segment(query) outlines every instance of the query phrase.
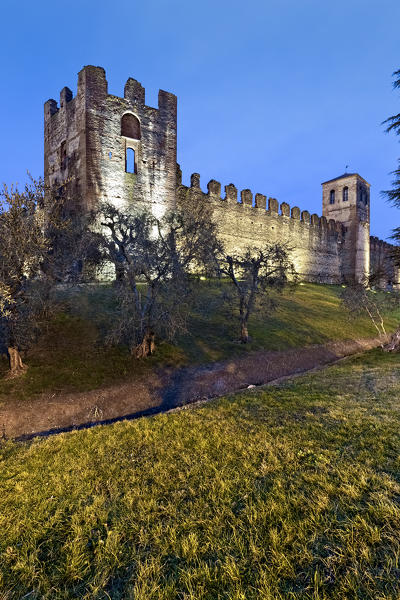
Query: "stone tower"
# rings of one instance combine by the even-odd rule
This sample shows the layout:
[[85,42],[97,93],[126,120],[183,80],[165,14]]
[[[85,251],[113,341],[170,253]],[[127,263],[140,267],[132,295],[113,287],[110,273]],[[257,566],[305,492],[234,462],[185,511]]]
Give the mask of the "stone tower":
[[361,283],[369,274],[370,262],[370,235],[369,231],[370,221],[370,184],[357,173],[346,173],[338,177],[322,183],[323,195],[323,216],[343,224],[345,233],[341,250],[341,270],[344,281]]
[[176,182],[177,118],[177,100],[174,94],[159,90],[157,109],[145,105],[145,90],[137,80],[129,78],[126,82],[123,99],[109,94],[104,68],[87,66],[79,72],[76,98],[66,86],[60,93],[60,106],[53,100],[48,100],[44,106],[44,165],[45,183],[53,189],[64,190],[73,209],[86,211],[94,207],[99,200],[108,200],[119,206],[144,203],[158,216],[175,203]]

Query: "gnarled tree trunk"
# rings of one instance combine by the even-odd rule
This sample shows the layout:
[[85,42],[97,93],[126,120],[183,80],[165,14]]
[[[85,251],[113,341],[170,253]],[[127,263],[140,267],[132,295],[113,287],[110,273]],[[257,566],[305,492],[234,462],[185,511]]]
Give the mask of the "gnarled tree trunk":
[[132,350],[132,354],[138,359],[147,357],[153,354],[156,348],[155,343],[155,335],[153,331],[148,331],[144,336],[142,342],[138,345]]
[[246,343],[249,341],[249,337],[247,325],[246,323],[242,322],[241,325],[241,330],[240,339],[241,343]]
[[26,365],[23,364],[22,359],[19,352],[17,348],[13,347],[8,347],[8,351],[9,361],[10,370],[6,377],[10,378],[17,377],[25,373],[27,369]]
[[389,352],[396,352],[400,351],[400,324],[396,331],[392,334],[390,341],[383,347],[384,351]]

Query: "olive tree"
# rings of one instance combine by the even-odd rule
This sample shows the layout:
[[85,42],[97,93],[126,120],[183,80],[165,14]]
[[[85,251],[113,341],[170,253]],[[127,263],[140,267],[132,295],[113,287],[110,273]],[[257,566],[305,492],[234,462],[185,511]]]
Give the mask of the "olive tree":
[[65,198],[56,196],[46,189],[42,180],[30,180],[21,191],[17,186],[8,187],[4,185],[0,194],[0,334],[2,343],[8,354],[10,370],[9,376],[16,376],[26,372],[21,356],[21,351],[30,347],[56,305],[51,290],[56,283],[79,277],[80,270],[77,264],[84,259],[91,260],[89,249],[93,256],[93,237],[88,230],[85,223],[78,224],[78,218],[69,216]]
[[0,309],[1,337],[9,356],[10,375],[15,376],[24,372],[26,368],[22,361],[20,351],[30,344],[39,326],[40,314],[43,308],[42,300],[48,293],[46,280],[43,276],[42,269],[51,247],[50,239],[47,234],[48,214],[45,197],[43,181],[32,181],[20,192],[16,186],[8,187],[4,184],[0,198]]
[[190,201],[184,206],[179,206],[174,210],[167,211],[163,218],[157,218],[147,210],[119,209],[109,202],[100,207],[101,236],[106,260],[114,264],[117,280],[118,313],[109,339],[114,342],[126,342],[133,357],[142,358],[151,355],[156,349],[156,337],[174,338],[177,333],[186,329],[187,317],[193,297],[193,286],[197,276],[215,265],[215,255],[219,247],[216,231],[210,212],[206,205],[195,206]]
[[246,344],[249,340],[248,324],[250,317],[257,305],[268,315],[277,307],[276,294],[270,294],[274,291],[281,293],[288,284],[293,284],[297,281],[297,277],[294,266],[290,258],[290,250],[285,244],[266,244],[260,248],[253,248],[249,247],[242,252],[231,254],[224,254],[220,259],[220,273],[228,279],[232,285],[233,294],[227,294],[234,312],[238,316],[240,331],[240,341]]
[[387,344],[387,337],[388,333],[385,324],[385,313],[391,310],[397,309],[400,305],[400,295],[396,291],[386,292],[375,290],[369,287],[379,280],[380,272],[373,273],[363,282],[344,287],[341,292],[341,299],[342,303],[347,310],[350,318],[356,318],[360,316],[364,316],[368,318],[376,330],[380,339],[380,345],[383,350],[395,351],[399,347],[400,341],[400,326],[396,333],[392,336],[391,341]]

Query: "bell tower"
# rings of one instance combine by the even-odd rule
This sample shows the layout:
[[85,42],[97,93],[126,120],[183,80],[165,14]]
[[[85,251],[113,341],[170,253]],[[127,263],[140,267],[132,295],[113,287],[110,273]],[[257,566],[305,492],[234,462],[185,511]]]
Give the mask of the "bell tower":
[[370,184],[357,173],[346,173],[340,176],[322,183],[323,199],[323,216],[343,224],[344,228],[344,240],[341,253],[343,281],[362,283],[369,274],[370,266]]

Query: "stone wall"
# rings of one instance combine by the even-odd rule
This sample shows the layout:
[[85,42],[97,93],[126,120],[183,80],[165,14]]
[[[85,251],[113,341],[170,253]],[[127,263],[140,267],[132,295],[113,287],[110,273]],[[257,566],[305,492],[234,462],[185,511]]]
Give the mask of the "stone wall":
[[374,236],[370,236],[370,270],[372,275],[377,274],[379,275],[379,282],[381,287],[392,286],[396,288],[400,288],[400,269],[395,264],[391,257],[391,253],[394,248],[394,246]]
[[225,185],[225,194],[221,197],[221,183],[212,179],[207,185],[207,192],[203,192],[200,187],[200,175],[192,174],[190,188],[178,183],[177,194],[182,203],[189,194],[199,202],[207,202],[211,204],[220,235],[228,250],[232,252],[251,246],[259,246],[265,243],[287,243],[292,250],[292,257],[297,271],[303,280],[330,283],[338,283],[342,280],[341,271],[341,249],[344,237],[344,230],[341,224],[310,213],[295,206],[291,208],[286,202],[279,205],[278,200],[259,194],[253,195],[250,189],[242,190],[239,197],[237,188],[233,184]]
[[[66,88],[61,92],[59,108],[53,99],[45,103],[45,183],[54,188],[64,186],[73,204],[80,204],[88,211],[101,200],[110,200],[119,205],[141,202],[150,204],[155,214],[162,214],[166,207],[174,205],[176,186],[176,140],[177,100],[174,94],[159,90],[158,108],[145,106],[145,91],[139,82],[131,78],[126,82],[123,99],[109,94],[104,68],[87,66],[79,73],[77,95],[74,99],[70,90]],[[132,114],[140,123],[140,139],[132,139],[121,134],[121,119],[126,114]],[[134,149],[137,168],[135,173],[126,172],[126,148]]]
[[57,102],[52,99],[47,101],[44,106],[44,172],[45,184],[56,192],[68,182],[68,189],[71,202],[77,207],[83,205],[84,194],[86,187],[86,141],[84,107],[80,97],[72,98],[72,93],[67,87],[60,92],[60,107],[58,107]]

